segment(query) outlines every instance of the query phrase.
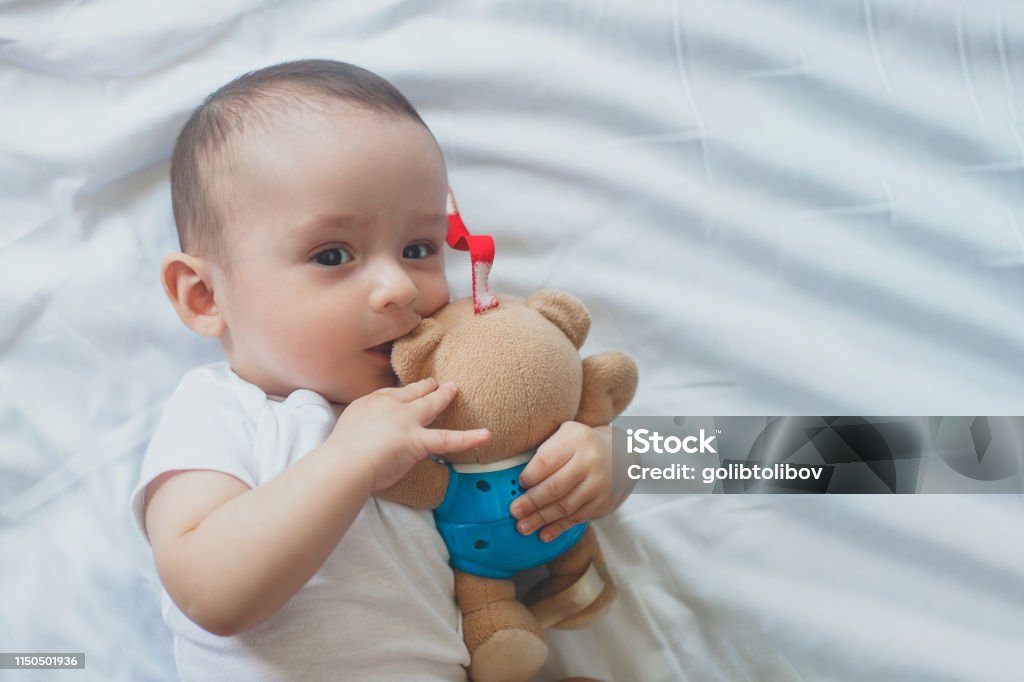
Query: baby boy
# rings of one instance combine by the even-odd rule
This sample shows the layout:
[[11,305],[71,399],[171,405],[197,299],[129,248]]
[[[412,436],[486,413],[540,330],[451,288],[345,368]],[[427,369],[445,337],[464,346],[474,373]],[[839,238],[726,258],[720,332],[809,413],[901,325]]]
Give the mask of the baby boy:
[[[447,554],[429,511],[411,509],[375,497],[423,458],[475,447],[491,437],[485,428],[457,432],[428,428],[456,395],[457,387],[430,379],[396,388],[389,355],[391,344],[449,301],[442,251],[447,226],[445,165],[437,142],[410,103],[387,81],[363,69],[339,62],[316,60],[282,64],[246,74],[218,90],[193,112],[176,142],[171,165],[172,200],[182,251],[164,258],[161,282],[179,317],[193,332],[218,339],[227,360],[188,371],[170,399],[148,449],[130,506],[150,545],[161,581],[163,616],[174,633],[175,657],[182,679],[464,679],[468,662]],[[622,499],[611,490],[610,431],[568,422],[543,445],[520,479],[529,490],[512,505],[520,532],[552,539],[576,523],[610,512]]]

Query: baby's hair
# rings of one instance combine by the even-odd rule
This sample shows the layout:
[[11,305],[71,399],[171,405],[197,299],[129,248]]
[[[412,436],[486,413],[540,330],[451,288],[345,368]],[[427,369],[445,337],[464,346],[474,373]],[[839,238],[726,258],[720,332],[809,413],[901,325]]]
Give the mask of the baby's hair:
[[329,60],[303,60],[283,63],[247,73],[231,81],[211,94],[194,110],[178,136],[172,155],[170,174],[173,212],[182,252],[224,260],[226,246],[223,231],[225,205],[223,192],[218,193],[218,166],[229,160],[233,145],[241,143],[241,133],[254,127],[267,130],[279,119],[298,109],[327,112],[340,101],[367,111],[414,120],[429,130],[411,103],[387,80],[365,69],[346,63]]

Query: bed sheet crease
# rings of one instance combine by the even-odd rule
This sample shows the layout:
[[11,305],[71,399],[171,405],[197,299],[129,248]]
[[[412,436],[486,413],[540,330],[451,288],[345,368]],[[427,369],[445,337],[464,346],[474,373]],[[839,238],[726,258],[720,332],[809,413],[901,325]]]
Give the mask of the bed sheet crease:
[[[156,274],[162,255],[176,248],[166,179],[175,132],[205,95],[242,72],[287,59],[325,56],[367,66],[393,81],[416,105],[438,139],[468,227],[497,239],[493,287],[521,295],[543,287],[565,288],[585,300],[595,319],[584,353],[620,348],[638,360],[642,382],[629,414],[1021,414],[1024,407],[1024,141],[1024,4],[1007,1],[790,0],[493,2],[277,2],[230,0],[149,3],[0,2],[0,560],[0,651],[86,651],[89,680],[174,679],[170,639],[157,611],[159,582],[124,508],[160,408],[186,369],[220,357],[215,344],[188,334],[164,299]],[[992,680],[1017,676],[1019,634],[1024,628],[1024,525],[1019,495],[916,498],[637,496],[596,526],[624,593],[610,616],[587,631],[552,633],[553,652],[543,677],[571,674],[638,680]],[[454,295],[469,294],[469,264],[454,254],[447,261]],[[1,670],[0,679],[31,679]]]

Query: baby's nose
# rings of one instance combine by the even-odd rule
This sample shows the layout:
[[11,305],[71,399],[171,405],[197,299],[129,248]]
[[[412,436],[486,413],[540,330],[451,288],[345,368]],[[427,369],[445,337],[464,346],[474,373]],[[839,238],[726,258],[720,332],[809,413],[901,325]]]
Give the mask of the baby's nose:
[[399,264],[383,264],[376,273],[375,280],[370,299],[371,306],[375,309],[382,310],[390,306],[405,307],[413,303],[416,299],[418,292],[416,284],[406,271]]

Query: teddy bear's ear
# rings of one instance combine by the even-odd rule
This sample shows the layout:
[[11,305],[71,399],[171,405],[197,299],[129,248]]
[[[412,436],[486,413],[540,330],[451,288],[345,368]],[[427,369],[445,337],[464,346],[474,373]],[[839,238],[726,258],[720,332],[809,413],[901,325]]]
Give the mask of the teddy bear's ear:
[[397,377],[404,386],[423,378],[426,361],[444,336],[442,326],[435,318],[424,318],[414,330],[394,343],[391,355],[391,363]]
[[608,424],[625,409],[634,396],[638,381],[638,369],[634,361],[626,354],[619,352],[607,352],[585,358],[583,362],[583,386],[580,406],[575,421],[591,426],[599,426]]
[[577,298],[567,293],[554,290],[541,290],[530,296],[526,302],[528,307],[534,309],[561,329],[577,349],[581,347],[586,338],[590,328],[591,318],[584,304]]

